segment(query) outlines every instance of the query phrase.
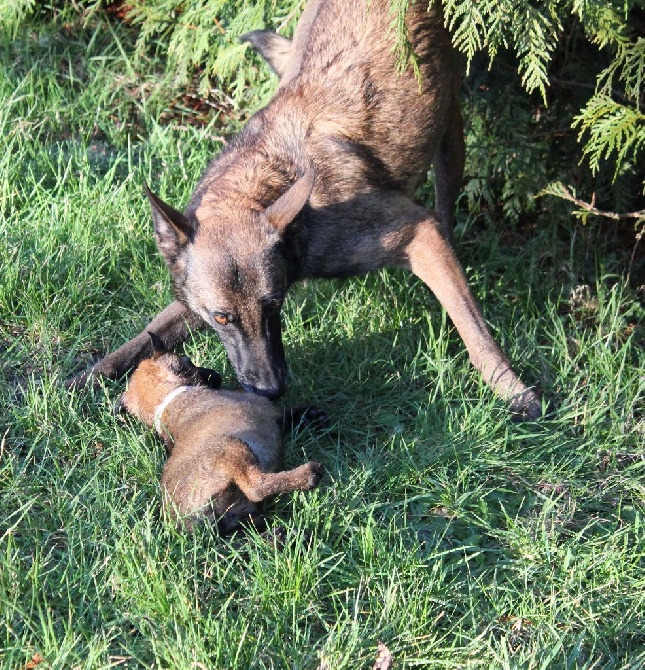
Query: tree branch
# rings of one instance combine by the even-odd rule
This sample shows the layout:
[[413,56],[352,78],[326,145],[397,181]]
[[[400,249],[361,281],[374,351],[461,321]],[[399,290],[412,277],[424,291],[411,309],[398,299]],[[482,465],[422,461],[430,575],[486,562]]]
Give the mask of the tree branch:
[[561,188],[557,192],[548,192],[552,195],[555,195],[573,203],[581,209],[594,215],[609,218],[615,220],[620,220],[626,218],[639,219],[645,219],[645,210],[621,213],[601,210],[595,207],[595,192],[592,196],[592,201],[589,203],[578,198],[565,186],[561,184]]

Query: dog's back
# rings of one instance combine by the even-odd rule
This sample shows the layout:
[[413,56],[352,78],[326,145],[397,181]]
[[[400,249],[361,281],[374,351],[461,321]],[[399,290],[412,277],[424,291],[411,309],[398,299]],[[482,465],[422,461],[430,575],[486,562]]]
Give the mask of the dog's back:
[[[448,33],[444,28],[441,8],[434,2],[428,11],[427,2],[415,2],[408,11],[407,26],[409,38],[415,49],[418,75],[412,67],[397,69],[394,64],[395,34],[390,0],[372,0],[368,2],[345,2],[341,0],[328,0],[305,10],[316,14],[311,19],[300,23],[292,47],[295,64],[290,64],[280,83],[274,104],[284,97],[286,106],[307,111],[322,142],[336,137],[338,142],[361,148],[361,164],[390,177],[395,187],[411,193],[421,179],[425,179],[427,170],[449,122],[461,123],[461,118],[451,119],[453,103],[458,107],[460,72]],[[338,175],[346,175],[347,165],[340,162],[337,176],[328,181],[336,183]],[[316,147],[316,152],[340,154],[338,145],[330,153]],[[320,187],[318,196],[321,201],[325,190]]]
[[[330,0],[308,3],[287,55],[283,55],[286,40],[280,39],[277,46],[264,42],[270,31],[254,31],[255,39],[248,40],[269,59],[278,48],[283,69],[278,90],[269,105],[258,113],[206,171],[187,210],[197,208],[205,195],[211,203],[225,199],[237,182],[245,182],[241,192],[260,201],[272,202],[273,189],[284,191],[284,183],[271,172],[291,174],[313,163],[317,176],[309,202],[317,209],[342,202],[381,186],[411,195],[426,176],[431,161],[438,153],[442,139],[456,127],[459,143],[462,123],[459,107],[460,68],[447,31],[443,26],[442,8],[422,2],[414,3],[408,11],[407,32],[415,50],[418,71],[411,67],[397,68],[393,54],[396,44],[390,0],[356,1]],[[263,179],[252,178],[247,184],[239,166],[257,165],[258,156],[271,156],[271,171],[256,167]],[[459,187],[462,157],[458,157],[450,193]]]

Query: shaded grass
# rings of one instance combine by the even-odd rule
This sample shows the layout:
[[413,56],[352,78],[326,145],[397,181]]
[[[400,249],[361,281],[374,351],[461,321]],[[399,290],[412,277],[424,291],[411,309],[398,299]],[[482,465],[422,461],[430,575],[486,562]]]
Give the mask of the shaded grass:
[[[44,667],[368,668],[373,664],[377,640],[385,641],[400,667],[563,668],[636,668],[645,666],[644,391],[642,308],[620,265],[600,248],[590,257],[585,246],[561,230],[569,223],[553,220],[520,245],[508,240],[506,231],[461,221],[459,254],[496,335],[526,380],[538,382],[544,392],[546,419],[518,426],[475,374],[449,321],[422,283],[401,272],[384,272],[345,282],[306,282],[293,289],[284,310],[285,343],[292,376],[287,403],[312,402],[328,410],[332,423],[322,432],[303,431],[287,443],[287,462],[319,459],[328,472],[317,492],[282,497],[267,506],[270,525],[287,529],[284,549],[257,535],[225,541],[206,529],[183,537],[160,518],[158,478],[164,455],[162,446],[137,423],[115,419],[110,407],[123,385],[109,382],[99,393],[69,394],[60,381],[137,332],[170,297],[167,274],[155,252],[147,208],[139,186],[143,176],[179,207],[216,149],[204,130],[164,127],[145,87],[155,74],[132,72],[125,33],[119,49],[100,24],[70,35],[36,33],[2,49],[21,58],[4,59],[0,72],[0,375],[2,448],[0,455],[0,659],[4,668],[23,667],[38,652]],[[200,332],[185,347],[196,362],[223,370],[230,385],[235,383],[221,347],[213,336]]]

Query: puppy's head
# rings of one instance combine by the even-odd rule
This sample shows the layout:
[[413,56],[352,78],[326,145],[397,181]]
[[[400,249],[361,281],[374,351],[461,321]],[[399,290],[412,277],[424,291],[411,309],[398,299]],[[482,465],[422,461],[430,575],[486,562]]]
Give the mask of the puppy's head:
[[221,376],[213,370],[195,366],[187,356],[180,356],[167,350],[161,340],[155,333],[149,332],[153,348],[152,357],[142,361],[130,377],[127,391],[122,395],[118,405],[120,410],[125,410],[151,426],[156,409],[166,396],[178,386],[207,386],[211,388],[220,388]]

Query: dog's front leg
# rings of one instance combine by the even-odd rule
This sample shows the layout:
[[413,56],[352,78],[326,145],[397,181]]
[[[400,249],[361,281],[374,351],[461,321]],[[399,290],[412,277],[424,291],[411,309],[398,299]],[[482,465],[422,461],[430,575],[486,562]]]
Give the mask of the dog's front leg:
[[64,382],[66,387],[80,389],[90,385],[96,385],[101,377],[116,379],[123,376],[143,359],[152,355],[152,346],[148,331],[152,331],[160,337],[167,348],[171,349],[186,340],[191,330],[199,329],[206,326],[205,322],[197,315],[192,312],[183,304],[178,301],[174,301],[157,315],[141,333],[111,353],[106,356],[90,369]]
[[425,282],[446,310],[467,348],[471,362],[495,392],[510,403],[511,409],[518,418],[533,420],[541,416],[541,403],[535,391],[526,387],[513,371],[509,362],[489,332],[481,311],[467,283],[466,278],[450,244],[441,233],[441,225],[432,213],[420,207],[414,207],[413,211],[408,210],[411,219],[401,227],[407,227],[409,233],[403,245],[401,265],[410,270]]

